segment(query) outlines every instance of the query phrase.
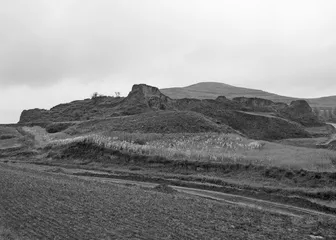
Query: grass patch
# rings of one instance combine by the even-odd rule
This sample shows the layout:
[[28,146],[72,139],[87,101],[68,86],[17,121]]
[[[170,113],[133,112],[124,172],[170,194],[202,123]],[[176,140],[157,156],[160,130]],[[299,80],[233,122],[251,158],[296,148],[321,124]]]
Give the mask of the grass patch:
[[[269,179],[275,182],[280,182],[287,185],[318,188],[316,187],[334,186],[336,182],[336,172],[319,172],[278,167],[259,164],[253,164],[242,161],[236,163],[232,158],[227,158],[222,161],[197,161],[182,157],[178,159],[173,159],[158,155],[149,155],[145,152],[140,151],[132,145],[125,144],[124,142],[118,144],[106,143],[99,138],[95,138],[91,136],[91,138],[80,137],[70,142],[57,142],[58,146],[54,143],[46,149],[48,152],[48,157],[68,162],[71,159],[79,159],[78,164],[88,164],[92,162],[101,162],[105,164],[117,164],[123,166],[147,168],[154,169],[165,172],[173,172],[183,174],[183,173],[216,174],[221,177],[234,176],[240,176],[244,178],[253,176],[257,178],[266,180]],[[136,145],[142,147],[142,145]]]
[[287,168],[293,170],[304,169],[312,171],[335,171],[335,167],[336,152],[325,149],[314,149],[284,145],[270,142],[250,140],[235,134],[205,133],[194,134],[190,133],[180,134],[158,134],[128,133],[115,132],[104,135],[90,135],[82,136],[60,140],[49,141],[48,146],[50,147],[67,144],[74,142],[91,142],[103,148],[123,151],[140,155],[153,156],[157,156],[174,160],[183,160],[203,162],[214,162],[219,163],[252,165]]

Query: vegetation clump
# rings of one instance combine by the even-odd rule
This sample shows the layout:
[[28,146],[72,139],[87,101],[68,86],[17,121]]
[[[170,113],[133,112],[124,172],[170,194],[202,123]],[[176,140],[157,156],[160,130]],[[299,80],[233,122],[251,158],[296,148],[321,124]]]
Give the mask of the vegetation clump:
[[17,137],[15,135],[3,134],[5,135],[0,135],[0,140],[2,140],[11,139]]
[[155,185],[154,190],[155,190],[160,192],[172,194],[172,193],[176,193],[177,191],[173,188],[170,186],[166,184],[160,184],[156,186]]
[[52,123],[46,126],[46,131],[49,133],[54,133],[61,132],[65,130],[71,126],[74,125],[73,123],[69,122],[55,122],[57,123]]

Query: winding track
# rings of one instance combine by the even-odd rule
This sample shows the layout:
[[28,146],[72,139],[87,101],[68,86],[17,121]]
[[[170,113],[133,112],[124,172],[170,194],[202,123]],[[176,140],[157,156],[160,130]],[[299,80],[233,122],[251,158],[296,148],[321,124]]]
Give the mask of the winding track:
[[[325,213],[304,208],[295,207],[295,206],[278,203],[237,195],[219,192],[213,191],[194,188],[175,186],[171,185],[169,186],[179,192],[214,200],[219,202],[232,204],[241,206],[254,208],[276,213],[287,215],[289,216],[302,217],[309,215],[314,216],[324,216],[329,217],[336,218],[336,215],[329,214]],[[101,179],[96,177],[83,177],[86,179],[95,179],[99,181],[109,182],[111,183],[127,185],[135,185],[147,188],[154,188],[160,184],[155,183],[136,181],[126,180],[120,179],[106,178],[102,177]]]
[[[316,216],[320,216],[331,217],[336,219],[336,215],[329,214],[309,209],[297,207],[293,206],[254,198],[214,191],[195,188],[169,185],[178,192],[209,199],[228,204],[236,205],[253,208],[260,209],[271,212],[295,217]],[[139,186],[145,188],[154,188],[159,185],[158,183],[137,181],[131,180],[126,180],[118,178],[114,178],[111,174],[107,179],[105,172],[76,169],[59,168],[63,174],[53,173],[56,175],[63,175],[65,174],[74,178],[84,179],[86,180],[121,185],[130,185]],[[11,165],[12,171],[16,170],[17,171],[29,170],[37,173],[43,171],[49,171],[55,168],[54,167],[48,166],[40,166],[38,167],[33,164],[29,164],[22,167],[22,168],[16,165]],[[94,173],[95,177],[89,176],[81,176],[82,173],[86,174],[91,172]],[[99,177],[100,173],[102,177]]]
[[[310,235],[316,232],[310,228],[308,230],[305,225],[294,225],[304,216],[320,215],[327,216],[326,214],[279,204],[222,193],[197,189],[171,186],[182,194],[164,194],[149,190],[158,184],[107,178],[80,176],[73,176],[74,171],[84,171],[79,169],[74,170],[51,167],[8,163],[0,165],[0,225],[12,229],[19,234],[30,239],[287,239],[311,239]],[[318,234],[326,236],[336,236],[336,229],[327,225]],[[268,212],[244,208],[237,208],[236,205],[252,207],[282,214],[265,214]],[[60,173],[52,173],[56,169]],[[191,195],[200,197],[190,197]]]

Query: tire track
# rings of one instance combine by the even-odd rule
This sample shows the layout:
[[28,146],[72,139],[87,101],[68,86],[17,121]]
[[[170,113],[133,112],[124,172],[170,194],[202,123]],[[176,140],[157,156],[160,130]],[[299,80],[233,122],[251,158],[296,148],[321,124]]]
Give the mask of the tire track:
[[[293,217],[275,214],[268,214],[264,211],[238,207],[218,201],[211,201],[191,196],[205,192],[186,193],[193,190],[178,187],[177,190],[183,193],[171,194],[161,193],[148,188],[154,186],[147,183],[125,181],[113,179],[105,179],[75,176],[22,169],[0,164],[0,220],[2,224],[15,230],[19,235],[34,239],[195,239],[310,239],[309,235],[318,228],[321,234],[325,236],[336,236],[336,221],[323,225],[317,223],[309,230],[303,225],[293,224]],[[126,184],[135,184],[140,187],[130,187]],[[208,194],[208,197],[217,198]]]
[[[336,215],[321,212],[304,208],[297,207],[290,205],[283,204],[269,201],[237,195],[219,192],[207,190],[169,185],[171,187],[176,190],[180,192],[202,197],[214,200],[231,204],[254,208],[267,211],[288,215],[288,216],[303,217],[308,215],[319,216],[323,216],[327,217],[336,218]],[[154,183],[137,181],[119,179],[113,179],[113,175],[112,178],[101,177],[104,182],[109,182],[118,184],[129,185],[134,185],[141,186],[145,188],[153,188],[159,185],[158,183]],[[97,173],[95,170],[96,177],[82,177],[84,179],[97,178]],[[81,177],[77,172],[76,176]]]

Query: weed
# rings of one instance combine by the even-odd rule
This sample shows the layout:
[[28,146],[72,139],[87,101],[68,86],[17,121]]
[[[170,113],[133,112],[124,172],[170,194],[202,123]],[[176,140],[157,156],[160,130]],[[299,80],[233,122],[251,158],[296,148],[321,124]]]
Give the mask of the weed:
[[112,132],[107,135],[101,135],[93,134],[57,140],[49,140],[47,147],[51,148],[54,146],[63,145],[81,141],[91,142],[103,148],[124,151],[141,155],[166,157],[164,158],[175,160],[183,159],[191,161],[195,161],[229,163],[233,164],[238,163],[247,165],[251,164],[256,165],[285,167],[293,170],[302,168],[317,171],[333,171],[335,164],[336,152],[323,149],[315,149],[303,148],[261,141],[250,140],[234,134],[209,133],[189,134],[154,134],[132,133]]
[[3,134],[5,135],[0,135],[0,140],[3,140],[15,138],[17,136],[11,135],[6,134],[8,135]]
[[52,123],[48,125],[47,124],[46,131],[49,133],[55,133],[60,132],[65,130],[74,124],[72,123],[64,122],[60,122],[58,123]]

